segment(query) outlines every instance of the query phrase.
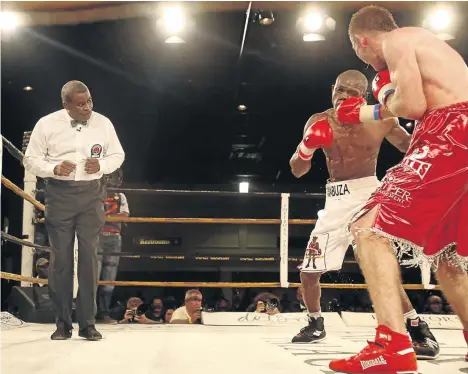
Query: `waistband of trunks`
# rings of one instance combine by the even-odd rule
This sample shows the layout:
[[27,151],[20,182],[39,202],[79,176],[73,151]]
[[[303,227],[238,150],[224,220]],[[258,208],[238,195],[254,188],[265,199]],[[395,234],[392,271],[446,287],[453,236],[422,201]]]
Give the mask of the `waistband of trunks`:
[[468,101],[466,102],[462,102],[453,104],[440,108],[430,110],[426,112],[419,122],[426,120],[427,120],[427,118],[435,115],[439,115],[440,113],[444,113],[448,111],[468,111]]
[[373,187],[374,189],[378,186],[380,182],[376,176],[367,177],[349,180],[337,182],[328,182],[326,185],[326,197],[329,198],[339,197],[349,195],[362,189]]

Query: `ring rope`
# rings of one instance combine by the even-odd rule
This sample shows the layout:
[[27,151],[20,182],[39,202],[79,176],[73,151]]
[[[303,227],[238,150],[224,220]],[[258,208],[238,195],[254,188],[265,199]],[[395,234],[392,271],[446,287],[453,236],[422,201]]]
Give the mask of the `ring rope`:
[[[269,262],[280,261],[281,257],[277,256],[263,255],[265,256],[233,255],[214,255],[200,254],[196,255],[178,254],[143,253],[127,252],[107,253],[109,252],[97,252],[97,255],[106,256],[136,259],[140,259],[147,258],[155,260],[184,260],[207,261],[232,261],[238,260],[244,262]],[[23,246],[31,247],[36,249],[35,253],[51,252],[53,248],[46,246],[38,245],[23,239],[20,239],[14,236],[1,231],[1,236],[3,240]],[[293,262],[303,262],[303,257],[288,257],[288,261]],[[357,262],[353,260],[345,260],[344,264],[357,264]]]
[[[281,224],[281,219],[257,219],[235,218],[181,218],[175,217],[171,218],[149,217],[107,217],[105,221],[110,222],[154,223],[190,223],[194,224],[198,223],[203,224],[249,224],[268,225]],[[287,222],[292,225],[308,225],[315,224],[317,220],[313,219],[292,219]],[[45,222],[45,218],[40,218],[37,222],[41,223]]]
[[[170,218],[148,217],[107,217],[105,221],[110,222],[154,223],[190,223],[213,224],[259,224],[266,225],[281,224],[281,219],[257,219],[235,218]],[[45,206],[2,175],[2,183],[8,188],[31,203],[42,211],[45,211]],[[287,223],[294,225],[306,225],[315,224],[317,220],[313,219],[290,219]],[[41,218],[37,222],[41,223],[45,222],[45,218]]]
[[22,162],[24,157],[24,154],[17,148],[6,138],[2,135],[2,144],[7,150],[11,155],[19,161]]
[[[108,188],[107,190],[110,192],[121,192],[129,194],[150,194],[173,195],[183,194],[190,195],[205,195],[224,196],[247,197],[255,196],[258,197],[281,197],[281,193],[275,192],[251,192],[243,194],[238,192],[228,191],[199,190],[176,190],[154,189],[145,189],[123,188]],[[296,198],[322,198],[326,196],[324,193],[290,193],[290,196]]]
[[45,206],[33,197],[24,191],[2,175],[1,180],[3,185],[32,204],[37,208],[41,210],[41,211],[45,211]]
[[[120,286],[133,286],[158,287],[197,288],[195,287],[206,288],[281,288],[281,284],[278,282],[266,282],[262,283],[248,282],[240,282],[236,283],[232,282],[162,282],[140,281],[99,281],[97,285]],[[4,272],[0,272],[0,278],[4,279],[34,283],[48,284],[47,280],[38,278],[26,277],[16,274]],[[320,288],[333,289],[367,289],[367,284],[329,284],[323,283]],[[415,284],[404,284],[403,288],[407,290],[423,290],[425,289],[423,285]],[[302,285],[299,283],[289,283],[289,288],[297,288]],[[440,290],[440,286],[435,286],[433,290]]]
[[52,248],[51,247],[39,245],[28,241],[23,239],[20,239],[14,236],[1,231],[1,238],[6,241],[12,242],[19,245],[34,248],[36,249],[38,253],[45,252],[51,252]]

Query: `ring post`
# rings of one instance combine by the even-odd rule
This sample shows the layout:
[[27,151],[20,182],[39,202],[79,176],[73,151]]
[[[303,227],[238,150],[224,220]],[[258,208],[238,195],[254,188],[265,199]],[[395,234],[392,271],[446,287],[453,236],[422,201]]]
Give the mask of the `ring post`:
[[435,287],[436,286],[431,284],[431,268],[430,264],[426,261],[424,261],[420,266],[422,283],[425,290],[426,289],[434,289]]
[[[33,223],[34,215],[34,207],[29,201],[23,200],[23,211],[22,230],[23,238],[27,238],[31,242],[35,242],[35,227]],[[21,266],[21,274],[24,276],[31,277],[33,276],[34,260],[34,248],[24,246],[22,247]],[[37,181],[36,176],[30,172],[25,170],[24,181],[24,191],[34,197]],[[30,283],[26,282],[21,282],[22,287],[30,286]]]
[[280,284],[282,288],[288,288],[289,285],[288,280],[288,255],[289,219],[289,201],[290,193],[281,193],[281,216],[280,239]]

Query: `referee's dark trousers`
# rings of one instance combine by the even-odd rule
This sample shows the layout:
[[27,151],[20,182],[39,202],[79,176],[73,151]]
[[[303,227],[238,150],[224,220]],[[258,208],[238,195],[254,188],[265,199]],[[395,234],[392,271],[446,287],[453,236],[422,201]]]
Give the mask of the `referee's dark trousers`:
[[99,234],[105,222],[104,205],[105,192],[100,180],[84,181],[64,181],[53,179],[47,179],[45,189],[45,224],[48,231],[52,252],[50,257],[49,274],[49,295],[54,304],[56,323],[72,326],[73,285],[74,263],[74,248],[75,232],[78,239],[78,280],[79,286],[76,305],[76,314],[80,330],[95,324],[96,304],[96,295],[98,275],[97,251]]

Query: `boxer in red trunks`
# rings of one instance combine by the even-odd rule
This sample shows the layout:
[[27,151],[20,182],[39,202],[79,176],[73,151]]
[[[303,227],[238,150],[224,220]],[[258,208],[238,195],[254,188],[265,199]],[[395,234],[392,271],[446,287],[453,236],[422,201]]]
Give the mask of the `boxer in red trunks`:
[[436,271],[439,283],[468,335],[468,276],[466,272],[468,261],[468,210],[468,69],[460,55],[447,44],[425,29],[412,27],[398,28],[392,16],[386,9],[375,6],[366,6],[353,15],[349,27],[349,35],[356,54],[364,62],[371,65],[378,73],[373,83],[373,93],[380,103],[396,116],[417,120],[410,146],[402,162],[388,171],[382,183],[364,208],[354,219],[351,229],[357,245],[357,255],[373,301],[378,323],[376,339],[357,355],[345,360],[338,360],[330,362],[330,369],[346,373],[417,373],[417,360],[409,338],[405,333],[399,288],[401,284],[398,260],[395,254],[412,254],[414,263],[429,261]]

